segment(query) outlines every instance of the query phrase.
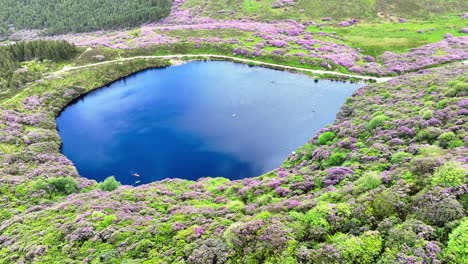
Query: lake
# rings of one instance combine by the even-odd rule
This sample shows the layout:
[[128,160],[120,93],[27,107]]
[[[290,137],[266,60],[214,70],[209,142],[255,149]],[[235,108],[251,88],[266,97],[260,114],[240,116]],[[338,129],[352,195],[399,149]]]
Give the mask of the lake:
[[123,184],[138,185],[169,178],[195,180],[201,177],[223,177],[235,179],[257,176],[279,167],[291,152],[303,145],[320,129],[333,122],[337,113],[348,97],[363,85],[323,80],[316,82],[308,76],[241,64],[214,61],[210,62],[192,62],[166,68],[145,70],[87,94],[66,107],[57,120],[58,129],[63,142],[62,152],[73,162],[82,176],[100,181],[112,175]]

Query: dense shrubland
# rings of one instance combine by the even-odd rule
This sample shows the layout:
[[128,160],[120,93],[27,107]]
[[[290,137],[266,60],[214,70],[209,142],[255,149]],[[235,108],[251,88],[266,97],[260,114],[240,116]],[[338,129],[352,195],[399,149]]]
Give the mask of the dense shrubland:
[[[129,30],[119,31],[102,31],[79,34],[70,34],[52,37],[52,39],[65,39],[79,46],[98,48],[106,47],[117,50],[144,49],[153,49],[153,53],[158,55],[179,53],[184,54],[220,54],[262,60],[266,57],[282,58],[278,62],[298,67],[328,70],[336,70],[345,73],[376,75],[393,75],[438,65],[458,60],[468,59],[468,33],[462,30],[468,27],[468,14],[452,14],[445,17],[440,16],[430,20],[404,19],[389,14],[370,24],[361,18],[333,19],[328,17],[326,21],[317,20],[299,21],[291,20],[261,21],[241,19],[237,20],[224,20],[203,17],[197,8],[185,9],[190,5],[183,0],[175,1],[170,16],[160,23],[153,23]],[[26,33],[14,35],[21,39],[36,39]]]
[[[1,84],[17,89],[15,97],[0,96],[0,263],[50,262],[109,263],[131,262],[188,263],[463,263],[467,260],[468,227],[468,66],[459,64],[424,70],[419,69],[468,58],[468,39],[459,29],[467,24],[468,14],[453,16],[432,22],[408,22],[406,18],[420,19],[467,9],[465,1],[350,1],[267,0],[263,1],[175,0],[176,8],[164,24],[147,25],[132,31],[67,36],[81,45],[104,46],[86,52],[75,61],[79,65],[95,62],[98,54],[107,60],[144,54],[204,53],[227,54],[291,65],[366,74],[397,74],[414,71],[384,83],[370,85],[359,90],[346,101],[333,124],[318,132],[310,141],[287,158],[282,167],[259,177],[233,181],[222,178],[205,178],[194,182],[172,179],[137,187],[123,186],[112,177],[98,183],[80,177],[73,164],[60,153],[60,138],[56,129],[55,118],[64,106],[81,95],[114,80],[146,68],[168,66],[169,62],[152,59],[128,61],[80,70],[61,75],[41,76],[42,72],[54,71],[48,60],[60,61],[74,56],[74,47],[63,42],[45,42],[25,43],[0,48]],[[64,1],[27,1],[25,8],[30,14],[21,13],[10,1],[0,1],[0,18],[21,28],[49,28],[49,32],[78,31],[106,27],[129,14],[128,26],[147,21],[149,13],[159,19],[163,15],[154,9],[138,10],[114,1],[105,11],[80,1],[80,11],[75,14],[59,13],[51,15],[52,6],[73,10],[75,3]],[[233,17],[315,19],[325,19],[315,24],[303,24],[292,21],[261,22],[205,19],[205,15],[221,18]],[[350,18],[372,19],[382,10],[383,25],[363,24]],[[45,12],[33,12],[38,3],[44,4]],[[25,89],[21,89],[24,82],[39,79]],[[22,78],[25,66],[32,75]],[[0,23],[0,35],[8,29]],[[108,10],[117,12],[114,18],[109,17]],[[4,14],[19,11],[15,17]],[[136,47],[140,50],[121,50]]]
[[53,34],[71,32],[79,32],[108,29],[111,28],[123,28],[140,25],[147,22],[156,21],[167,16],[170,10],[172,2],[171,0],[130,1],[126,0],[94,0],[78,1],[68,0],[64,1],[52,0],[0,0],[0,20],[7,24],[11,24],[17,29],[46,29],[46,33]]
[[111,177],[99,184],[80,177],[70,162],[59,153],[60,140],[53,120],[61,108],[78,96],[116,78],[146,67],[165,66],[165,62],[138,60],[78,71],[58,78],[46,79],[3,105],[0,130],[0,173],[2,201],[0,235],[0,257],[5,263],[27,261],[52,262],[83,261],[88,263],[157,260],[163,263],[377,263],[462,263],[466,257],[467,196],[468,84],[467,67],[459,65],[404,75],[386,83],[369,85],[357,91],[342,108],[335,123],[319,132],[312,140],[289,157],[281,168],[260,177],[234,181],[221,178],[205,178],[198,181],[168,180],[138,187],[122,186]]
[[[180,0],[174,1],[170,15],[161,22],[146,24],[136,28],[116,31],[112,30],[55,36],[48,39],[66,40],[79,46],[106,47],[116,50],[145,49],[153,48],[155,54],[189,53],[194,54],[211,53],[250,58],[262,60],[266,57],[282,58],[282,64],[299,67],[327,70],[336,70],[346,73],[377,75],[394,75],[459,60],[468,59],[468,14],[458,13],[426,19],[415,15],[413,19],[402,18],[399,13],[384,13],[390,11],[383,8],[383,13],[371,23],[363,16],[340,18],[307,16],[307,20],[300,20],[301,16],[292,15],[286,20],[275,20],[221,19],[207,18],[201,10],[210,10],[219,1],[205,1],[206,5],[198,6],[202,1],[191,1]],[[40,38],[32,32],[24,31],[13,34],[12,38],[29,40]],[[272,1],[240,1],[241,7],[234,4],[238,11],[244,8],[242,4],[255,3],[254,5],[266,6],[271,9]],[[307,4],[300,1],[281,1],[292,4],[291,8]],[[453,10],[461,4],[456,1],[449,4],[446,10]],[[220,5],[230,5],[237,1],[229,1]],[[239,17],[246,18],[243,12]],[[437,2],[430,7],[437,7]]]
[[355,17],[363,19],[377,19],[379,11],[386,16],[390,14],[411,18],[427,19],[435,15],[460,12],[468,10],[468,5],[466,1],[460,0],[442,1],[444,0],[407,0],[403,1],[385,0],[370,1],[354,0],[347,1],[327,0],[265,0],[261,1],[253,0],[235,0],[231,1],[217,0],[197,1],[199,0],[187,0],[185,6],[195,9],[203,15],[211,17],[224,18],[232,18],[249,16],[254,18],[267,20],[276,19],[316,20],[329,17],[336,19]]

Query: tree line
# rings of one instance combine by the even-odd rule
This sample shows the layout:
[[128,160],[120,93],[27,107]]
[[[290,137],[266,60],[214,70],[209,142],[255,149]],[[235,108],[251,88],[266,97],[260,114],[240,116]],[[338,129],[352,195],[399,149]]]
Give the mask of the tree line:
[[27,71],[21,72],[17,72],[21,62],[35,60],[33,59],[59,61],[67,60],[75,56],[78,50],[74,45],[64,41],[51,41],[35,40],[37,41],[24,42],[20,42],[6,46],[0,46],[0,90],[7,88],[14,88],[15,86],[19,86],[27,79],[28,79],[26,75],[33,73]]
[[172,3],[172,0],[82,0],[78,1],[74,0],[0,0],[0,36],[2,31],[1,21],[5,24],[14,26],[17,29],[46,29],[46,34],[57,34],[69,32],[81,32],[137,26],[147,22],[156,21],[161,19],[169,15]]
[[7,33],[9,33],[9,30],[7,25],[1,21],[0,22],[0,42],[5,36],[6,38]]

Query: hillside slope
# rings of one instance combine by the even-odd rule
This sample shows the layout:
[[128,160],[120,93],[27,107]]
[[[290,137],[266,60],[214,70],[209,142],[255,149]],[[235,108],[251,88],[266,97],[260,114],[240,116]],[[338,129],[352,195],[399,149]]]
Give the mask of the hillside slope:
[[157,21],[165,17],[169,14],[172,3],[171,0],[132,1],[126,0],[88,0],[84,1],[62,0],[0,0],[0,34],[5,31],[3,28],[11,24],[17,29],[46,29],[48,34],[53,34],[69,32],[79,32],[108,29],[113,28],[123,28],[140,25],[147,22]]
[[468,67],[461,65],[422,71],[402,76],[385,83],[370,85],[358,90],[342,108],[335,123],[322,130],[307,144],[289,157],[283,167],[260,177],[235,181],[219,178],[205,178],[195,182],[173,179],[137,187],[123,186],[112,192],[102,191],[96,183],[79,177],[74,167],[59,151],[60,140],[54,122],[55,114],[74,98],[111,80],[145,67],[167,65],[157,61],[134,60],[115,65],[110,64],[78,71],[34,85],[2,106],[0,133],[0,150],[3,154],[0,165],[0,193],[2,200],[0,234],[0,263],[25,262],[33,261],[49,263],[54,262],[117,263],[126,261],[172,263],[436,263],[442,262],[461,263],[466,258],[468,158]]
[[[43,42],[44,37],[18,33],[18,39],[42,39],[36,42],[0,48],[2,71],[0,82],[0,263],[151,263],[227,264],[397,263],[466,263],[468,254],[468,66],[461,61],[468,58],[468,2],[458,0],[390,1],[378,0],[174,0],[170,15],[159,22],[141,25],[136,28],[54,36],[46,39],[67,40],[85,48],[77,48],[64,42]],[[223,178],[203,178],[196,181],[171,179],[140,186],[122,186],[112,178],[101,183],[81,177],[71,161],[61,153],[61,142],[55,119],[65,106],[82,95],[118,79],[147,68],[171,66],[170,54],[213,54],[220,58],[253,64],[259,60],[266,65],[287,65],[289,69],[305,68],[311,73],[335,71],[344,75],[351,73],[396,76],[387,82],[368,85],[355,92],[342,107],[334,123],[311,136],[311,140],[288,157],[280,168],[261,176],[234,181]],[[51,33],[102,28],[101,20],[110,28],[136,25],[164,17],[171,0],[129,1],[88,0],[84,1],[0,0],[0,35],[11,22],[19,28],[49,28]],[[164,2],[155,9],[137,9],[134,5],[148,6]],[[68,11],[60,15],[53,12],[55,7]]]
[[355,17],[361,19],[368,19],[372,20],[383,17],[390,18],[391,13],[396,16],[405,18],[424,19],[426,20],[436,15],[462,12],[468,10],[468,2],[461,0],[407,0],[403,1],[381,0],[352,0],[348,1],[332,0],[237,0],[230,1],[221,0],[187,0],[184,6],[196,10],[196,13],[204,16],[216,18],[243,18],[247,17],[265,20],[282,19],[307,20],[319,20],[323,18],[330,17],[334,19],[339,19]]

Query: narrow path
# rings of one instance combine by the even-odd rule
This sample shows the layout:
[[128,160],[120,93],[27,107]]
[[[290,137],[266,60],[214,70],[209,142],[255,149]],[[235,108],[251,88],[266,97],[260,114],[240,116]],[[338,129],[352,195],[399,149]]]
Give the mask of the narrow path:
[[[68,72],[81,69],[124,61],[129,61],[139,59],[187,59],[194,58],[192,59],[203,57],[208,59],[212,58],[217,59],[224,59],[235,62],[250,63],[254,63],[258,66],[274,67],[280,69],[298,71],[303,72],[307,72],[320,75],[326,74],[338,76],[351,77],[366,80],[374,79],[378,82],[384,82],[388,81],[392,79],[392,77],[384,77],[380,78],[376,77],[359,75],[347,74],[338,72],[330,71],[306,69],[297,67],[289,66],[278,64],[269,63],[248,59],[234,57],[221,55],[201,54],[182,54],[178,55],[147,56],[138,56],[127,58],[122,58],[115,60],[101,62],[79,66],[64,66],[61,70],[47,74],[45,76],[56,76]],[[30,83],[27,87],[17,94],[7,100],[3,101],[0,105],[5,105],[13,100],[19,96],[24,92],[30,89],[32,85]],[[81,54],[80,57],[88,51],[87,50]]]
[[236,62],[250,63],[254,63],[258,66],[264,66],[273,67],[281,69],[299,71],[322,75],[326,74],[338,76],[351,77],[366,80],[374,79],[378,82],[384,82],[388,81],[392,79],[392,77],[376,77],[360,75],[348,74],[332,71],[306,69],[298,67],[288,66],[283,65],[264,62],[248,59],[234,57],[222,55],[200,54],[184,54],[182,55],[173,55],[151,56],[137,56],[129,58],[123,58],[115,60],[107,61],[91,64],[81,66],[71,67],[64,67],[63,69],[51,74],[59,74],[70,71],[91,67],[107,64],[124,61],[128,61],[138,59],[177,59],[205,57],[209,59],[211,58],[218,59],[225,59]]
[[[204,57],[208,59],[212,58],[221,59],[225,59],[236,62],[250,63],[254,63],[258,66],[268,66],[286,70],[291,70],[298,71],[307,72],[320,75],[327,74],[338,76],[352,77],[361,79],[368,80],[372,79],[378,82],[385,82],[390,80],[395,77],[377,77],[358,75],[348,74],[331,71],[317,70],[307,69],[296,67],[270,63],[247,59],[221,55],[201,54],[182,54],[180,55],[173,55],[151,56],[138,56],[127,58],[122,58],[115,60],[101,62],[79,66],[72,67],[68,66],[63,67],[61,70],[51,73],[48,75],[59,75],[63,73],[75,70],[108,64],[117,62],[128,61],[138,59],[174,59],[195,58]],[[29,86],[14,96],[5,101],[1,102],[0,105],[4,105],[13,100],[21,94],[26,91],[30,89],[32,85],[27,85]],[[468,60],[454,62],[454,64],[468,64]]]
[[75,60],[76,61],[78,61],[83,55],[89,51],[90,51],[94,50],[90,47],[88,47],[85,51],[80,54]]

